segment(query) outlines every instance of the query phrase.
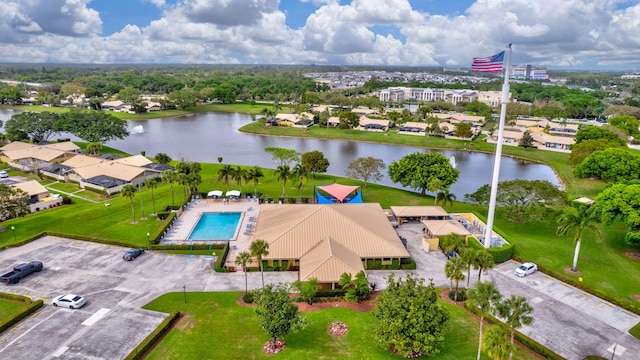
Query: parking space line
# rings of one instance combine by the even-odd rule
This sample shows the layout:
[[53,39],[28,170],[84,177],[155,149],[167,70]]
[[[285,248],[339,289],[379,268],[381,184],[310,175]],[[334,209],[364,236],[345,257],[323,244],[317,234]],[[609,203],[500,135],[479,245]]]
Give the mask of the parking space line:
[[31,319],[32,317],[32,319],[41,314],[44,310],[44,308],[41,309],[30,316]]
[[11,332],[13,332],[17,330],[23,326],[24,324],[24,322],[22,322],[12,328],[10,331]]
[[62,347],[52,354],[52,357],[59,357],[66,352],[69,348],[70,347],[64,346]]
[[93,325],[94,324],[106,315],[106,314],[111,310],[106,308],[102,308],[99,310],[90,317],[83,322],[82,325],[89,326]]

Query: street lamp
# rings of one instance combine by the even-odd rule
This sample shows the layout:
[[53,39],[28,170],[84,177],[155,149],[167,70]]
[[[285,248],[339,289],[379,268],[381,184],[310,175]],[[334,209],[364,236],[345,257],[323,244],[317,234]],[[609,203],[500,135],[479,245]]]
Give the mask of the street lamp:
[[12,225],[11,227],[12,233],[13,231],[14,243],[18,242],[17,241],[16,239],[15,226]]
[[185,305],[187,303],[186,290],[186,284],[183,284],[183,291],[184,297],[184,301]]
[[150,237],[150,233],[148,232],[146,233],[148,240],[148,250],[150,250],[151,244]]

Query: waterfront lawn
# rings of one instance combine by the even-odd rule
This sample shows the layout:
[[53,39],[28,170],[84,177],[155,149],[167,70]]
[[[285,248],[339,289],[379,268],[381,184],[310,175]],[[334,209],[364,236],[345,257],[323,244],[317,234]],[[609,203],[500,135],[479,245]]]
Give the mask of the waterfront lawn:
[[[428,137],[398,134],[395,130],[386,133],[362,131],[314,126],[307,129],[300,128],[263,126],[260,122],[253,122],[242,127],[240,131],[257,134],[268,135],[305,137],[359,141],[364,141],[434,149],[463,150],[491,153],[495,153],[496,145],[486,142],[483,135],[472,141],[459,140],[428,136]],[[504,145],[502,149],[504,155],[516,157],[528,161],[546,164],[554,169],[565,185],[569,198],[573,199],[583,196],[594,198],[605,186],[604,182],[575,178],[572,173],[573,168],[568,161],[568,154],[559,152],[534,149],[525,149],[520,147]],[[465,194],[457,194],[460,198]]]
[[[229,359],[238,358],[239,353],[243,359],[264,359],[273,357],[262,352],[262,345],[269,340],[268,336],[260,326],[253,307],[239,306],[235,301],[242,292],[226,292],[222,293],[186,293],[186,305],[183,293],[164,294],[143,308],[163,312],[182,311],[185,315],[148,355],[147,359]],[[358,312],[341,307],[303,313],[310,325],[302,331],[284,337],[287,347],[276,356],[280,359],[398,359],[375,342],[372,334],[376,321],[371,312]],[[450,325],[445,336],[445,343],[440,354],[433,356],[438,359],[470,359],[476,356],[479,322],[465,311],[447,303],[443,303],[450,312]],[[349,333],[341,338],[328,335],[327,328],[332,321],[344,321],[349,327]],[[514,354],[517,359],[536,359],[533,356],[521,349]],[[482,359],[489,359],[483,354]]]

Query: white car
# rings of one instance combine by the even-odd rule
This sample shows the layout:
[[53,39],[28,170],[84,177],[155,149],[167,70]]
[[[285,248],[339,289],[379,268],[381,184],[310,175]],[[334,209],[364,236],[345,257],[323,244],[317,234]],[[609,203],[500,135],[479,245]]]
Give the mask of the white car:
[[76,309],[80,308],[86,304],[86,299],[81,296],[73,294],[69,294],[65,295],[61,295],[52,300],[52,305],[56,307],[58,306],[62,307],[66,307],[72,309]]
[[535,272],[539,269],[538,268],[536,264],[531,262],[527,262],[525,263],[524,263],[514,270],[515,275],[522,277],[526,276]]
[[0,170],[0,178],[7,178],[9,177],[8,173],[4,170]]

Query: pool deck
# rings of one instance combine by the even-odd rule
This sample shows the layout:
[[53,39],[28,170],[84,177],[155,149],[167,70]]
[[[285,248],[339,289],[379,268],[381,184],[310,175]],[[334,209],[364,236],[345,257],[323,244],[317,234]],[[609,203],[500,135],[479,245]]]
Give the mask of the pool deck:
[[228,202],[224,203],[220,200],[202,199],[191,203],[191,204],[179,217],[169,233],[164,236],[161,243],[166,244],[196,244],[225,243],[228,241],[217,241],[187,240],[191,231],[195,226],[203,212],[242,212],[239,229],[235,240],[229,240],[231,247],[226,260],[226,266],[235,266],[235,259],[237,254],[241,251],[249,251],[250,244],[253,240],[253,230],[249,235],[245,234],[248,224],[255,226],[255,222],[250,221],[251,216],[257,219],[260,208],[258,201],[242,199],[237,201]]

